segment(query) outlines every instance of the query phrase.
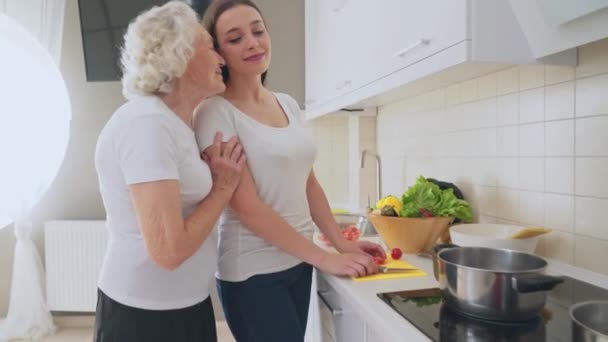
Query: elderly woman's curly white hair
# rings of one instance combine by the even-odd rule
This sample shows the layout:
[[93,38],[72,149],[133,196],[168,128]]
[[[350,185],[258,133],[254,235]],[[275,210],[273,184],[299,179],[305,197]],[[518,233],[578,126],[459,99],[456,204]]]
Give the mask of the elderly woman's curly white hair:
[[130,23],[124,38],[124,44],[121,55],[123,95],[128,99],[138,95],[150,95],[160,93],[167,93],[172,91],[175,79],[181,77],[194,53],[193,43],[196,36],[200,31],[198,17],[194,10],[186,3],[179,1],[171,1],[163,5],[154,7],[142,13]]

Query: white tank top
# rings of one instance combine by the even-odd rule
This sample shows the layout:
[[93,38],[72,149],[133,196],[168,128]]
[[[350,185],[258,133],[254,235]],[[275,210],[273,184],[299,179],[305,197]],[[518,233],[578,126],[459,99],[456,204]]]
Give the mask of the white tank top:
[[[207,99],[198,108],[195,115],[195,133],[201,152],[212,144],[215,133],[220,130],[226,140],[235,135],[239,138],[247,157],[247,162],[256,185],[258,196],[302,235],[311,239],[314,227],[307,200],[306,186],[316,155],[316,148],[304,129],[299,108],[294,99],[285,94],[276,93],[275,97],[289,119],[288,126],[281,128],[272,127],[261,123],[242,112],[224,98],[218,96]],[[301,261],[267,242],[246,228],[229,207],[224,212],[219,224],[219,260],[217,278],[228,281],[242,281],[254,275],[282,271],[297,265]]]

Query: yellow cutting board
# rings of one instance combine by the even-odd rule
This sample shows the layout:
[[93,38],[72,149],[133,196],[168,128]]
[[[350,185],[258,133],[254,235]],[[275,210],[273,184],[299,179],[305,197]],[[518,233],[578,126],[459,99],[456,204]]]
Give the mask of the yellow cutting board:
[[[372,275],[361,277],[353,277],[354,282],[361,282],[375,280],[400,279],[399,278],[417,277],[426,276],[427,274],[423,271],[418,269],[414,271],[403,272],[385,273],[380,273]],[[385,263],[383,266],[389,267],[400,268],[413,268],[414,266],[408,263],[403,260],[394,260],[388,255]]]

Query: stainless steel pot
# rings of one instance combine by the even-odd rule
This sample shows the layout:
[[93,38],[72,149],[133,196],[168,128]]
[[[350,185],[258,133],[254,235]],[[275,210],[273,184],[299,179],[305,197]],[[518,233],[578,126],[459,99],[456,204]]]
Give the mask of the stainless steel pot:
[[572,336],[573,341],[582,342],[608,342],[608,301],[589,301],[576,304],[570,308],[570,314],[573,324]]
[[524,321],[538,318],[546,302],[546,293],[559,283],[563,282],[563,278],[544,275],[543,273],[547,265],[545,260],[535,255],[509,250],[478,247],[458,247],[452,245],[448,247],[438,245],[436,257],[437,261],[437,277],[444,301],[451,308],[469,316],[475,317],[487,320],[504,321]]

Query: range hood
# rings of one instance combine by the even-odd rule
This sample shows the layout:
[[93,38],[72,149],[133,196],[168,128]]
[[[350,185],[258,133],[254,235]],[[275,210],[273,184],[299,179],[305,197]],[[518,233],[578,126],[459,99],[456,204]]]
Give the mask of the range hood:
[[527,39],[531,49],[536,58],[544,57],[608,37],[608,0],[510,0],[510,4],[517,19]]

